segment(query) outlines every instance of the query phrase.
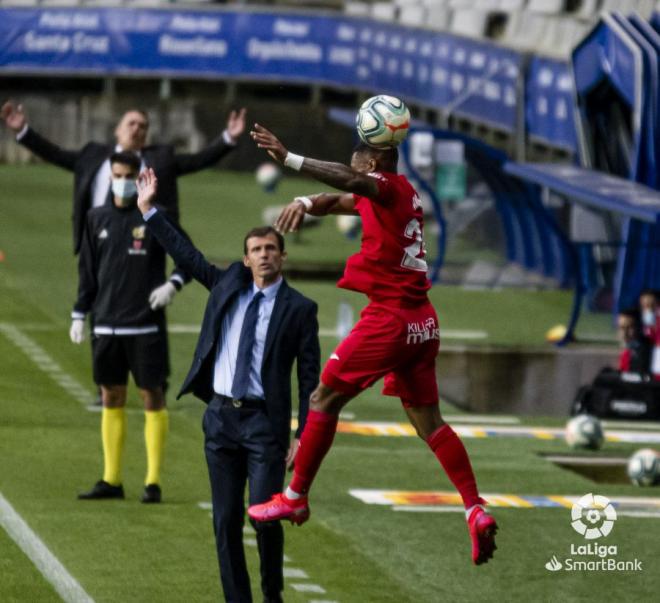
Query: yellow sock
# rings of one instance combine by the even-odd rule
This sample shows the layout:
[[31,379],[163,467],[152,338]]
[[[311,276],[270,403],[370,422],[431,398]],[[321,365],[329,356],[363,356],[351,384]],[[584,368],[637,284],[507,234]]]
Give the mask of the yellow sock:
[[161,468],[164,452],[166,438],[169,427],[169,418],[167,409],[164,408],[157,411],[145,411],[145,428],[144,432],[147,455],[147,475],[145,480],[145,484],[159,484]]
[[121,465],[126,429],[126,417],[124,408],[106,408],[104,407],[102,411],[102,421],[101,426],[104,457],[104,473],[103,480],[112,485],[121,485]]

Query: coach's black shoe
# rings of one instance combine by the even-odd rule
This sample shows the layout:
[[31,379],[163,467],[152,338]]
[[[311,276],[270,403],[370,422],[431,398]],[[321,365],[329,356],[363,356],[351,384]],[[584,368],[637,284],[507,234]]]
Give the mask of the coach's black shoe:
[[160,486],[157,484],[149,484],[145,486],[143,494],[141,498],[141,502],[149,504],[152,503],[160,503],[162,494]]
[[78,499],[85,500],[108,499],[124,499],[124,491],[122,485],[114,486],[102,480],[99,480],[90,491],[78,494]]

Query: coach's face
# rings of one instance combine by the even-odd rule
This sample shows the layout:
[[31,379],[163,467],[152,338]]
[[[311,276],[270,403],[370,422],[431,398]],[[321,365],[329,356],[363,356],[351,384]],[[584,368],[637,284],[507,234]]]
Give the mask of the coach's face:
[[258,287],[262,288],[271,284],[278,280],[282,273],[282,266],[287,256],[286,252],[280,251],[278,240],[275,234],[269,234],[263,237],[257,236],[249,238],[246,243],[247,249],[247,255],[244,256],[244,264],[251,270],[253,278]]
[[122,116],[116,127],[115,132],[116,140],[123,150],[134,151],[138,151],[145,146],[149,126],[147,118],[140,111],[129,111]]

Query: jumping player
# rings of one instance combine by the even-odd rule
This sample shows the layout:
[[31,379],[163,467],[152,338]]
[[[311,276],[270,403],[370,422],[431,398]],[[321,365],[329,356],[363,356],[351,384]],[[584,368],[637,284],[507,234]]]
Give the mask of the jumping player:
[[289,152],[275,136],[262,126],[255,124],[251,137],[277,161],[346,193],[325,193],[297,198],[282,211],[274,226],[284,233],[297,230],[305,215],[360,214],[363,227],[361,251],[350,257],[338,286],[365,293],[370,300],[359,321],[330,357],[323,370],[320,383],[311,396],[307,422],[301,437],[293,477],[285,492],[274,496],[269,502],[249,507],[248,514],[256,521],[287,519],[299,525],[309,518],[308,492],[322,461],[332,444],[340,410],[352,399],[384,376],[384,395],[398,396],[417,434],[426,441],[463,499],[472,545],[472,560],[478,565],[491,559],[495,548],[496,521],[484,510],[485,501],[480,497],[467,453],[460,439],[440,415],[434,362],[439,348],[439,328],[436,314],[426,295],[429,288],[423,238],[423,213],[419,197],[406,178],[397,174],[398,153],[396,149],[381,150],[362,144],[355,149],[349,166],[303,157]]

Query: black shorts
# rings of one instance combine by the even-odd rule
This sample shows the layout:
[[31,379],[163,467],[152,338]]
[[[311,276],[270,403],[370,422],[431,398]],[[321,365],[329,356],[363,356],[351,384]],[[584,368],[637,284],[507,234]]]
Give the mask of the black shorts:
[[159,387],[166,388],[166,382],[169,375],[169,359],[167,334],[163,332],[150,334],[125,336],[105,335],[95,335],[92,340],[93,366],[94,381],[98,385],[127,385],[129,370],[132,375],[137,386],[142,389],[155,389]]

